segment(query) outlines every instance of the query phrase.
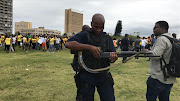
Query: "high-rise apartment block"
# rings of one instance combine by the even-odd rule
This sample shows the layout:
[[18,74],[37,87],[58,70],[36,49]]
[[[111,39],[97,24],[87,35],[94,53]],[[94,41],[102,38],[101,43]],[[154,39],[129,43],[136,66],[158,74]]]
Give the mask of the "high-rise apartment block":
[[13,1],[11,0],[0,0],[0,34],[7,34],[5,33],[10,34],[12,34],[12,26],[13,12],[13,8],[12,10],[13,6]]
[[79,11],[78,11],[71,9],[65,9],[65,25],[64,29],[65,27],[64,32],[65,33],[69,34],[67,35],[72,35],[72,33],[77,33],[81,31],[82,30],[83,22],[83,14]]

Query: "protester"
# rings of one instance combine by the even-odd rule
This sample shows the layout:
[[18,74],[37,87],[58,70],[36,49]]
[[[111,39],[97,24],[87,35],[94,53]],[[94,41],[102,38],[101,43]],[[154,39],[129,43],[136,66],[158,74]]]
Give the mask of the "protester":
[[[150,63],[149,70],[150,76],[147,81],[147,88],[146,97],[147,101],[156,101],[157,98],[159,98],[159,101],[169,101],[170,92],[173,85],[176,81],[176,78],[169,75],[168,76],[167,80],[164,79],[163,71],[162,71],[160,63],[160,58],[159,58],[155,57],[157,58],[152,58],[150,59]],[[165,21],[158,21],[157,23],[156,21],[153,31],[154,31],[154,35],[157,37],[156,41],[153,46],[151,52],[155,55],[163,56],[163,57],[168,65],[170,58],[172,49],[172,45],[168,38],[167,38],[164,36],[161,35],[165,35],[171,37],[172,37],[170,33],[168,33],[169,24]],[[148,51],[146,48],[145,51]],[[161,65],[164,66],[164,63]]]
[[61,40],[60,39],[58,35],[55,39],[56,43],[56,50],[59,51],[59,45]]
[[[130,42],[128,38],[128,34],[125,34],[125,36],[121,41],[122,47],[122,51],[129,51],[129,48],[131,50]],[[125,61],[127,57],[123,57],[122,63],[123,62],[124,64],[124,60]]]
[[146,47],[146,49],[150,50],[151,45],[151,41],[150,37],[148,37]]
[[56,40],[56,35],[54,35],[53,39],[54,37],[54,49],[57,48],[55,47],[56,43],[55,38]]
[[41,39],[42,41],[42,50],[45,51],[47,50],[46,42],[48,41],[46,41],[47,39],[45,35],[43,35]]
[[27,35],[25,39],[24,38],[25,42],[25,50],[29,50],[30,40],[31,40]]
[[12,46],[14,51],[15,51],[16,41],[16,37],[17,36],[13,35],[12,40]]
[[39,43],[40,35],[38,35],[34,38],[36,38],[36,50],[39,48],[40,51],[41,47]]
[[172,35],[174,39],[175,37],[176,41],[180,42],[180,37],[178,40],[176,37],[177,34],[173,33]]
[[2,39],[0,37],[0,48],[2,45]]
[[64,37],[62,38],[63,42],[63,46],[64,48],[66,41],[69,39],[66,37]]
[[[84,61],[88,67],[93,69],[102,68],[106,67],[110,65],[110,62],[114,62],[117,60],[117,56],[114,52],[116,51],[113,45],[113,42],[111,38],[104,32],[103,32],[105,21],[104,16],[101,14],[95,14],[92,18],[92,20],[91,24],[92,28],[86,31],[82,32],[79,33],[74,36],[73,36],[66,42],[65,47],[75,51],[83,51],[83,57],[87,57],[83,59],[85,60]],[[115,101],[114,91],[113,86],[114,84],[113,79],[109,71],[105,71],[96,74],[90,73],[83,69],[80,69],[78,62],[77,64],[77,70],[75,70],[79,73],[76,75],[75,76],[75,80],[77,83],[79,87],[78,87],[80,94],[77,98],[76,100],[79,101],[94,101],[94,97],[95,87],[96,87],[98,92],[100,96],[100,100],[103,101]],[[109,59],[101,59],[100,56],[100,52],[104,51],[102,52],[107,51],[111,52],[110,57]]]
[[151,49],[156,40],[156,38],[154,38],[154,34],[152,34],[151,37]]
[[145,49],[146,44],[147,40],[145,38],[144,36],[141,42],[141,49]]
[[116,49],[117,49],[117,42],[116,38],[113,38],[113,44]]
[[32,36],[29,32],[27,36],[30,41],[29,44],[29,50],[31,48],[32,42]]
[[122,47],[121,40],[120,38],[117,42],[117,47],[119,51],[119,48],[122,52]]
[[50,46],[48,50],[47,49],[47,53],[48,51],[49,53],[52,48],[52,52],[55,52],[54,48],[54,44],[55,40],[51,35],[50,44]]
[[23,36],[19,33],[18,34],[17,39],[17,43],[19,47],[20,49],[21,47],[21,45]]
[[132,38],[129,38],[129,42],[132,52],[134,50],[133,46],[134,40],[133,42]]
[[[140,51],[140,46],[141,40],[139,36],[140,35],[137,35],[137,39],[135,39],[134,44],[135,51],[138,52]],[[138,59],[138,57],[135,57],[135,59]]]
[[176,34],[174,33],[172,34],[173,38],[176,38]]
[[34,35],[32,38],[32,49],[35,50],[36,44],[36,39]]
[[38,43],[39,45],[39,51],[42,47],[42,44],[44,40],[44,38],[41,34],[39,37]]
[[61,40],[60,43],[60,48],[62,49],[63,48],[63,44],[64,44],[61,36],[60,39]]
[[140,44],[141,40],[138,34],[137,37],[137,38],[134,43],[135,51],[138,52],[140,51]]
[[4,46],[4,41],[5,37],[2,33],[1,35],[1,46]]
[[[22,40],[21,44],[22,43],[23,50],[27,49],[26,48],[26,37],[28,36],[23,36]],[[20,44],[20,46],[21,46],[21,45]]]
[[5,42],[5,46],[6,46],[5,50],[6,50],[8,54],[10,50],[10,45],[12,41],[12,39],[8,36],[10,35],[6,35]]
[[50,38],[48,33],[47,35],[46,39],[47,37],[46,44],[48,50],[49,48],[49,46]]

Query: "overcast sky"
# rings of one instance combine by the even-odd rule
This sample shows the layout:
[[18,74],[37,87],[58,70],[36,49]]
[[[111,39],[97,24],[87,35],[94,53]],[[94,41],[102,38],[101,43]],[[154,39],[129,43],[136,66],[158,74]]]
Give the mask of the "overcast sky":
[[60,30],[63,34],[64,30],[65,9],[67,9],[71,8],[82,12],[83,14],[83,24],[91,25],[90,24],[92,16],[96,13],[100,13],[104,15],[106,21],[105,23],[105,27],[104,31],[108,33],[114,33],[117,21],[120,20],[122,21],[122,34],[126,33],[130,34],[134,32],[140,32],[142,36],[143,35],[149,35],[153,33],[152,28],[153,30],[154,24],[154,23],[160,20],[164,20],[168,22],[170,26],[169,32],[172,33],[179,33],[178,37],[180,37],[180,0],[13,0],[13,22],[17,22],[21,21],[32,22],[33,29],[38,27],[43,26],[47,29]]

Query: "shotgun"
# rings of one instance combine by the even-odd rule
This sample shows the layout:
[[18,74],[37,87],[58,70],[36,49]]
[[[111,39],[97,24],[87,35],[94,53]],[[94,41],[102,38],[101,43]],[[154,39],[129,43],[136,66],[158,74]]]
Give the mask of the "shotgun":
[[[130,57],[124,61],[126,62],[130,60],[135,57],[160,57],[162,56],[157,56],[152,54],[152,52],[148,52],[142,51],[138,52],[132,51],[124,51],[120,53],[115,53],[119,56],[117,57]],[[119,65],[121,64],[119,64],[113,66],[109,66],[105,68],[95,69],[88,68],[85,64],[83,60],[82,51],[79,51],[78,54],[78,61],[80,66],[88,72],[93,73],[98,73],[103,71],[108,70]],[[111,52],[104,52],[102,53],[101,54],[101,58],[109,58]]]

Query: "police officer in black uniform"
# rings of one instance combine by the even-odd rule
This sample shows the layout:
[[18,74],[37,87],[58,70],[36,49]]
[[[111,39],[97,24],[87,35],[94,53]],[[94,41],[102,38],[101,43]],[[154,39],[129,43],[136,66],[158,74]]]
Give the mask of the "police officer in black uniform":
[[[115,47],[113,46],[113,42],[110,36],[104,32],[103,32],[105,21],[104,16],[101,14],[95,14],[92,18],[91,26],[92,28],[85,31],[79,33],[72,37],[67,41],[65,46],[73,51],[83,51],[83,56],[84,62],[88,68],[96,69],[103,68],[104,68],[110,65],[110,63],[111,63],[115,62],[118,58],[118,57],[115,53]],[[113,78],[108,70],[100,72],[101,73],[90,73],[83,69],[79,64],[77,60],[77,52],[75,52],[76,56],[73,58],[75,58],[73,62],[74,70],[76,71],[75,80],[78,89],[78,93],[76,99],[76,101],[94,101],[94,97],[95,87],[96,87],[99,94],[100,98],[101,101],[115,101],[114,90],[113,86],[114,84]],[[111,52],[110,57],[108,58],[100,58],[100,53],[102,52]]]

